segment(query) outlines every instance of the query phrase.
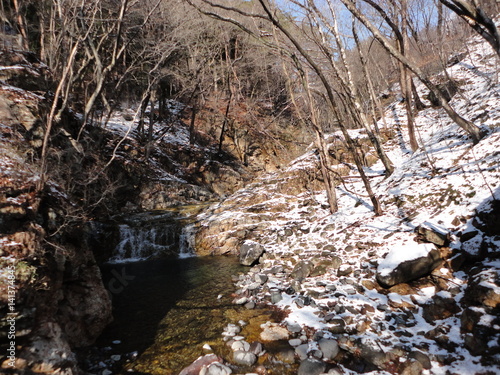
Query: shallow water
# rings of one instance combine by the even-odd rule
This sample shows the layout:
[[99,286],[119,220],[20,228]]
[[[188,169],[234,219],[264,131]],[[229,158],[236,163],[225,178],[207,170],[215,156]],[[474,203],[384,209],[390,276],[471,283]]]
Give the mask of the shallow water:
[[[227,351],[221,336],[224,327],[240,315],[232,301],[230,294],[234,288],[230,276],[245,270],[233,257],[194,257],[185,259],[155,260],[121,264],[109,264],[103,267],[104,282],[110,291],[113,299],[114,321],[105,331],[97,343],[99,347],[112,346],[113,352],[122,354],[137,351],[138,355],[137,359],[114,369],[114,373],[157,374],[176,374],[202,354],[202,346],[207,343],[218,353]],[[122,342],[116,345],[111,343],[117,340]]]

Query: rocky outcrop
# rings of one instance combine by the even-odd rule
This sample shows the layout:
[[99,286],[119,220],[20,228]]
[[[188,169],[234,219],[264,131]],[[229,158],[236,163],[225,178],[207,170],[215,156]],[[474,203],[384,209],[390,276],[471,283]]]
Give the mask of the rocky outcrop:
[[8,60],[3,51],[0,57],[0,64],[10,64],[2,71],[3,77],[10,84],[0,83],[0,260],[2,270],[11,270],[9,274],[2,272],[0,276],[0,327],[13,327],[12,336],[14,361],[6,357],[7,347],[2,343],[0,357],[2,370],[18,373],[60,374],[75,374],[78,370],[77,362],[73,352],[74,348],[91,344],[111,320],[111,303],[107,292],[104,288],[99,270],[91,250],[83,245],[81,227],[76,223],[70,224],[58,213],[71,207],[68,197],[56,184],[48,183],[45,190],[38,189],[38,165],[34,162],[43,138],[42,118],[46,105],[44,97],[25,89],[39,86],[45,80],[43,63],[29,61],[30,54],[16,53]]

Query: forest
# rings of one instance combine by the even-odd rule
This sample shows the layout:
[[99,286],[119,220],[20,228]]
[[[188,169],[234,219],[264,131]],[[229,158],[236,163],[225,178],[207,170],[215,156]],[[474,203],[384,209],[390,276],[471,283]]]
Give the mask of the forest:
[[0,372],[8,374],[183,374],[323,374],[488,375],[498,373],[500,350],[499,175],[500,167],[500,2],[496,0],[1,0],[0,15]]

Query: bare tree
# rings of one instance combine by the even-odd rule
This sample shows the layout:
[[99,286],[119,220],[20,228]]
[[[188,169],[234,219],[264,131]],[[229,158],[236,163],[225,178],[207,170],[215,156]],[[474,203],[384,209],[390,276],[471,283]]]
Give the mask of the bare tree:
[[478,33],[488,42],[496,53],[500,56],[500,35],[495,23],[483,10],[477,0],[438,0],[444,5],[450,9],[463,19]]
[[340,0],[347,8],[374,36],[384,47],[387,51],[399,61],[408,69],[414,73],[417,77],[438,99],[442,107],[451,119],[467,133],[472,139],[474,143],[478,143],[483,136],[479,127],[459,115],[448,103],[441,91],[426,77],[418,66],[399,51],[392,44],[380,31],[377,27],[374,26],[364,14],[360,11],[352,0]]

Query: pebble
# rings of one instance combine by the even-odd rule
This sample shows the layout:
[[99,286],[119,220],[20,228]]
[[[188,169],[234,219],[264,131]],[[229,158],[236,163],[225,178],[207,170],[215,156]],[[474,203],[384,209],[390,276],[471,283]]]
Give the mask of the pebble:
[[109,358],[114,361],[117,362],[121,360],[121,355],[113,355]]
[[288,341],[290,345],[290,346],[295,347],[296,347],[302,344],[302,340],[297,338],[296,339],[292,339]]
[[237,299],[233,302],[237,305],[243,305],[247,303],[248,302],[248,298],[246,297],[242,297]]
[[121,340],[115,340],[111,342],[113,343],[112,344],[116,345],[121,344]]

